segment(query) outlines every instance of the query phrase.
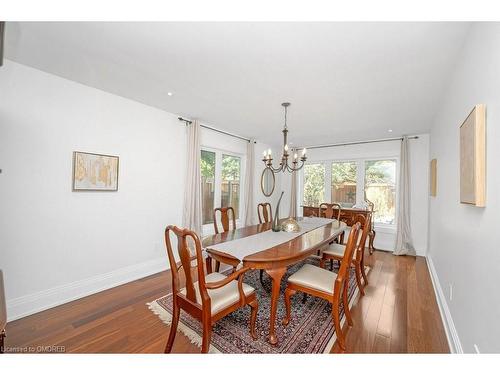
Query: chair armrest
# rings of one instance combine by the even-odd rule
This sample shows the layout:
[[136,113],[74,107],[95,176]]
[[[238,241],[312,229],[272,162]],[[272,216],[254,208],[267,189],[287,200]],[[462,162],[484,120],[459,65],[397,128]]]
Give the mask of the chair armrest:
[[231,266],[232,266],[234,270],[241,262],[239,259],[229,254],[219,251],[211,249],[206,251],[209,257],[210,257],[221,263],[227,264]]
[[225,285],[226,285],[232,281],[237,279],[249,269],[248,267],[244,267],[226,277],[225,279],[215,282],[213,282],[205,283],[205,287],[208,289],[217,289]]
[[206,283],[205,286],[208,289],[216,289],[221,287],[237,279],[238,279],[238,289],[240,297],[240,306],[245,306],[245,295],[243,289],[243,276],[249,269],[248,267],[244,267],[234,272],[230,275],[221,281],[215,282]]

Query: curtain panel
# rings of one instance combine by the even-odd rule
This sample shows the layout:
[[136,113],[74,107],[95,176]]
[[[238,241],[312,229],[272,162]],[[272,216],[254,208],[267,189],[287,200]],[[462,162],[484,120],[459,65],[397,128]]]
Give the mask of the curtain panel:
[[192,123],[187,125],[187,162],[185,182],[184,206],[183,215],[183,227],[188,228],[196,232],[201,239],[202,233],[202,202],[200,157],[201,159],[200,130],[200,125],[198,120],[194,120]]
[[411,187],[410,180],[409,149],[408,150],[409,144],[407,136],[404,136],[401,142],[400,163],[400,180],[399,197],[397,209],[397,224],[396,245],[393,254],[396,255],[415,255],[416,253],[413,244],[411,231],[410,214],[410,191]]

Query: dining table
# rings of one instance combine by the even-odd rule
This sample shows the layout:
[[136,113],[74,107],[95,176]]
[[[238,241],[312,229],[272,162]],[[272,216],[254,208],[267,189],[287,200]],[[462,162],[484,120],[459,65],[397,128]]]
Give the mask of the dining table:
[[306,217],[297,219],[301,229],[297,232],[272,231],[272,222],[248,226],[204,237],[202,241],[202,246],[206,253],[206,260],[207,272],[211,274],[213,260],[231,266],[235,269],[239,267],[247,267],[251,269],[264,270],[272,280],[271,295],[270,323],[268,340],[273,345],[277,344],[277,338],[275,328],[281,281],[286,272],[287,268],[315,254],[343,234],[347,227],[346,223],[332,219]]

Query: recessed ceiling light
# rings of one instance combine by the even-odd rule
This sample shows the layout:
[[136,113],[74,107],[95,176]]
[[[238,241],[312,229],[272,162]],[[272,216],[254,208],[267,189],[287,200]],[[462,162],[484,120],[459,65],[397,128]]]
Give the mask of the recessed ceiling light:
[[174,94],[172,92],[168,92],[167,94],[168,96],[172,96]]
[[394,131],[392,129],[388,129],[388,132],[391,133]]

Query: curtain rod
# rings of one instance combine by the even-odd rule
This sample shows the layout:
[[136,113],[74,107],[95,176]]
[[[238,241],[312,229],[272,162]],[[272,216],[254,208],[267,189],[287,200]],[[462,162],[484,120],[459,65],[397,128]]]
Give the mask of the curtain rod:
[[[251,140],[247,138],[231,133],[215,128],[211,127],[206,125],[200,124],[201,127],[217,132],[223,134],[237,138],[245,141],[250,142]],[[185,124],[190,124],[193,122],[190,120],[188,120],[181,117],[178,117],[178,120],[187,123]]]
[[[357,145],[361,144],[374,143],[385,142],[390,141],[403,140],[403,137],[397,137],[393,138],[388,138],[372,140],[362,141],[348,142],[332,144],[318,145],[311,146],[307,146],[304,148],[310,149],[325,148],[341,146]],[[417,139],[420,137],[416,136],[409,136],[406,138],[411,139]],[[299,149],[304,147],[300,146],[302,147],[295,147]]]

